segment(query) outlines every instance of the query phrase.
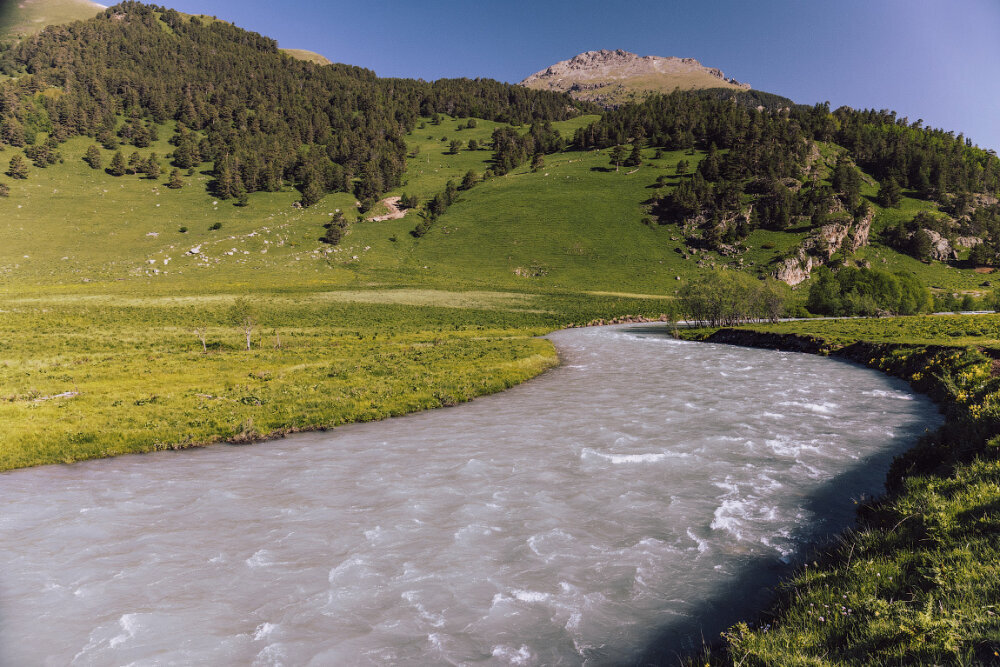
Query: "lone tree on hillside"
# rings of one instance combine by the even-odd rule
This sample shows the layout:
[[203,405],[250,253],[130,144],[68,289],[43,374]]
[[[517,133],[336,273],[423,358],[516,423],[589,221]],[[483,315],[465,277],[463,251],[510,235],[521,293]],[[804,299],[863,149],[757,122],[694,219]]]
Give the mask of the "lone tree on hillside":
[[456,139],[451,141],[449,145],[449,149],[448,153],[453,155],[458,153],[464,143],[460,140]]
[[611,150],[610,161],[615,167],[616,172],[619,171],[620,164],[621,164],[625,157],[625,148],[621,145],[617,145]]
[[86,152],[83,159],[92,169],[97,170],[101,169],[103,165],[103,161],[99,147],[96,145],[91,145]]
[[23,180],[28,178],[28,166],[23,156],[19,153],[16,153],[11,159],[9,163],[9,168],[6,174],[12,178]]
[[258,320],[255,307],[247,297],[238,297],[230,308],[229,314],[229,318],[232,323],[243,331],[245,338],[247,351],[251,350],[251,338],[253,330],[258,325]]

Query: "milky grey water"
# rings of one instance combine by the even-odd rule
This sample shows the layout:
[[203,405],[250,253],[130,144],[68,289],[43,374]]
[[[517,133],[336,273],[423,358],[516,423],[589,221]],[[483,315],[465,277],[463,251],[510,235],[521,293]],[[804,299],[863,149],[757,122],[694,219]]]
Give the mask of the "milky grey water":
[[668,654],[716,634],[741,611],[753,607],[805,543],[851,522],[854,496],[879,491],[889,459],[939,420],[935,408],[900,382],[846,363],[814,356],[680,342],[644,327],[570,330],[553,334],[565,365],[523,386],[464,406],[245,447],[226,446],[16,471],[0,477],[0,665],[99,665],[600,664],[637,660],[655,645]]

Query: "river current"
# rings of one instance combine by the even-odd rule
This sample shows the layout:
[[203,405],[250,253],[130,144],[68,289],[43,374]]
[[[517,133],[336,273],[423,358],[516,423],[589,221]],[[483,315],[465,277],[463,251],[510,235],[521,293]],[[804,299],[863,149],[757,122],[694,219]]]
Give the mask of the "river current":
[[854,498],[880,492],[889,460],[941,421],[934,406],[901,382],[842,361],[797,354],[675,341],[656,327],[608,327],[553,333],[564,365],[529,383],[458,407],[242,447],[224,446],[14,471],[0,477],[0,665],[104,665],[605,664],[660,659],[692,648],[768,600],[767,591],[808,546],[853,522]]

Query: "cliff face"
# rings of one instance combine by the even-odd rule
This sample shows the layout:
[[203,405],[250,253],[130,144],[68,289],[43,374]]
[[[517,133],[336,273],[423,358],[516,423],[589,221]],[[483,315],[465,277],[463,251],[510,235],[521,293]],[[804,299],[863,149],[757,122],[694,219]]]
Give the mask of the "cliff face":
[[520,84],[530,88],[569,92],[573,97],[612,106],[640,97],[649,92],[670,92],[677,88],[684,90],[712,88],[729,88],[735,90],[748,90],[751,86],[726,77],[720,69],[702,66],[697,60],[690,58],[643,56],[621,50],[601,50],[582,53],[569,60],[559,62],[524,79]]

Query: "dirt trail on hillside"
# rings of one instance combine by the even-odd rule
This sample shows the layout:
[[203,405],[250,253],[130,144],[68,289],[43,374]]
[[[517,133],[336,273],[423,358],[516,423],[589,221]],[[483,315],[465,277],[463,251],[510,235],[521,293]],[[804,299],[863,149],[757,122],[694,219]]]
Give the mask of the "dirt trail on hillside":
[[400,209],[398,205],[401,199],[400,195],[384,199],[380,202],[385,205],[389,212],[388,214],[371,218],[371,221],[375,222],[379,222],[399,219],[404,217],[406,214],[406,210]]

